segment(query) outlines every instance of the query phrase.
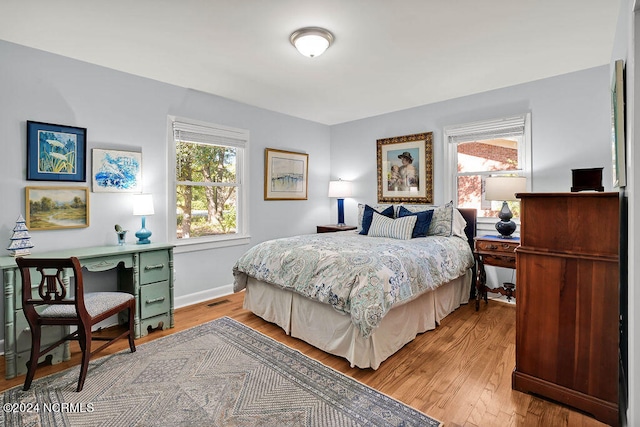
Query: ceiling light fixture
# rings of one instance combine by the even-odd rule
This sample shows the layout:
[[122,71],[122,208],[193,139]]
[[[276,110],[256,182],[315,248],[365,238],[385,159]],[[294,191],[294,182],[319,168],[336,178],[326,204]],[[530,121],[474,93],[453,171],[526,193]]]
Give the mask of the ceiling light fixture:
[[334,42],[334,37],[332,33],[325,29],[317,27],[306,27],[297,30],[290,35],[290,41],[302,55],[313,58],[320,55]]

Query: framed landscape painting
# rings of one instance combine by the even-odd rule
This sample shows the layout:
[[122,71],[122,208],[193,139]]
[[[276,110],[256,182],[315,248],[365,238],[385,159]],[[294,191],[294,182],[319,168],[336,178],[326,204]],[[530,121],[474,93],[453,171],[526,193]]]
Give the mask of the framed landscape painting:
[[433,204],[433,136],[431,132],[417,134],[377,140],[377,183],[378,203],[396,203]]
[[47,230],[73,228],[84,228],[89,226],[89,194],[88,187],[26,187],[26,224],[29,230]]
[[285,151],[267,148],[265,152],[265,175],[264,200],[307,200],[308,178],[308,154]]
[[142,190],[141,175],[142,163],[142,153],[138,152],[100,149],[92,149],[92,192],[119,192],[140,193]]
[[86,129],[82,128],[31,121],[27,121],[27,180],[86,182]]

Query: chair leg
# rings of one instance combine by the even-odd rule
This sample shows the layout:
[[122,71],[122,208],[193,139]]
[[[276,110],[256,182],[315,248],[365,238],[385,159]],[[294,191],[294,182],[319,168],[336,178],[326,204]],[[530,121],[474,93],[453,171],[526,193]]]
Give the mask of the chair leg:
[[77,390],[75,391],[80,392],[83,388],[87,373],[89,361],[91,356],[91,325],[79,325],[78,330],[78,336],[79,342],[82,352],[82,357],[81,366],[78,383]]
[[132,302],[130,305],[128,312],[129,312],[129,333],[128,338],[129,342],[130,350],[132,353],[136,351],[135,342],[134,343],[135,331],[134,319],[135,309],[135,302]]
[[37,368],[40,349],[41,330],[39,326],[35,328],[31,328],[32,342],[31,346],[30,359],[27,365],[28,369],[23,388],[24,391],[28,391],[35,376],[35,372]]

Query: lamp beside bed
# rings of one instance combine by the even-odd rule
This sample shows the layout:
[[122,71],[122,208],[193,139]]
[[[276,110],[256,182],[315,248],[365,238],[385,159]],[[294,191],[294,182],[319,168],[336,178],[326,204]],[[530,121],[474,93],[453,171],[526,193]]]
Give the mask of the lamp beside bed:
[[500,219],[495,226],[496,230],[500,233],[500,237],[509,239],[516,229],[516,224],[511,219],[513,215],[508,205],[507,201],[513,201],[518,200],[515,193],[520,193],[526,191],[526,178],[519,176],[492,176],[485,179],[485,200],[499,201],[503,202],[501,210],[498,216]]
[[344,198],[352,196],[352,183],[348,181],[344,181],[340,179],[336,181],[330,181],[329,186],[328,197],[333,198],[337,198],[338,206],[338,226],[345,226],[344,215]]

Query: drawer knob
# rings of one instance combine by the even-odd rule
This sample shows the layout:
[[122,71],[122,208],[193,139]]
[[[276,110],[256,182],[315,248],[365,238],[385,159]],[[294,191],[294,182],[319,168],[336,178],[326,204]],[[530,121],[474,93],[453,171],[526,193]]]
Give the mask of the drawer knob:
[[144,270],[147,271],[157,269],[162,269],[164,268],[164,264],[157,264],[155,265],[149,265],[144,267]]
[[498,246],[493,244],[488,244],[487,247],[487,249],[494,250],[498,249]]
[[159,302],[163,302],[165,299],[165,297],[158,297],[158,298],[147,300],[146,299],[146,304],[151,304]]

